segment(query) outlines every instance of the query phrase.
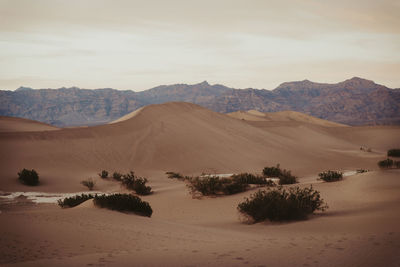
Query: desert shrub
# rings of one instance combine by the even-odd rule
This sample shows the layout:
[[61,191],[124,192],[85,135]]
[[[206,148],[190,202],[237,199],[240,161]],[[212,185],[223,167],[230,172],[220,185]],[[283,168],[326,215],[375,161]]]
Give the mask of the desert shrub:
[[60,198],[58,201],[58,205],[64,208],[69,207],[74,207],[86,201],[87,200],[94,198],[94,196],[90,194],[80,194],[82,195],[77,195],[70,197],[65,198],[61,200]]
[[249,185],[241,182],[230,178],[221,178],[217,176],[206,176],[204,177],[195,177],[190,179],[188,186],[192,193],[199,192],[203,195],[207,196],[208,195],[213,195],[224,194],[229,195],[245,191]]
[[239,174],[235,174],[231,176],[232,179],[240,183],[245,184],[251,184],[264,185],[268,185],[272,186],[273,184],[273,182],[269,180],[265,179],[267,178],[259,175],[255,175],[250,173],[241,173]]
[[280,171],[282,172],[280,176],[278,177],[279,179],[279,183],[280,185],[289,184],[293,184],[297,183],[297,177],[291,174],[291,171],[288,171],[284,169],[284,170]]
[[150,186],[146,186],[147,180],[146,178],[139,177],[135,175],[133,171],[130,171],[130,173],[123,175],[121,181],[122,183],[127,189],[134,190],[137,194],[142,195],[147,195],[153,193],[151,192],[151,188]]
[[290,188],[286,190],[281,187],[274,189],[264,190],[260,190],[252,195],[243,202],[238,205],[239,212],[248,216],[255,222],[258,222],[266,220],[275,221],[282,221],[306,219],[308,215],[312,214],[315,210],[325,210],[327,207],[320,195],[318,191],[315,190],[311,187],[302,189],[298,187]]
[[276,167],[265,167],[263,170],[263,175],[266,177],[275,177],[279,178],[279,184],[281,185],[288,184],[292,184],[297,183],[297,177],[291,174],[291,171],[285,169],[281,169],[279,164],[278,163]]
[[387,151],[387,156],[390,157],[400,157],[400,149],[391,149]]
[[39,176],[37,172],[34,169],[30,170],[24,168],[24,169],[19,172],[18,173],[18,178],[21,183],[31,186],[35,186],[39,184]]
[[389,168],[393,167],[394,163],[395,162],[391,159],[388,158],[384,160],[378,162],[378,166],[383,169],[384,168]]
[[279,177],[282,173],[282,172],[280,168],[280,164],[276,164],[278,165],[275,167],[265,167],[262,172],[265,177]]
[[102,178],[108,178],[108,171],[104,170],[102,170],[101,173],[97,174]]
[[112,210],[133,212],[140,215],[144,216],[151,217],[153,211],[151,207],[148,202],[142,201],[139,197],[129,194],[113,194],[111,195],[96,195],[94,198],[94,204],[103,208],[107,208]]
[[122,174],[118,172],[114,172],[113,175],[113,179],[118,180],[116,181],[121,181],[122,179]]
[[173,179],[184,179],[184,176],[179,173],[175,172],[172,172],[170,171],[165,173],[168,175],[168,178]]
[[343,174],[342,172],[327,170],[329,171],[322,172],[318,174],[319,178],[320,179],[324,180],[326,182],[331,182],[338,181],[342,179],[343,179]]
[[366,169],[357,169],[356,172],[359,173],[364,173],[370,171]]
[[89,179],[81,181],[81,184],[85,186],[90,190],[92,190],[94,187],[95,183],[90,177]]

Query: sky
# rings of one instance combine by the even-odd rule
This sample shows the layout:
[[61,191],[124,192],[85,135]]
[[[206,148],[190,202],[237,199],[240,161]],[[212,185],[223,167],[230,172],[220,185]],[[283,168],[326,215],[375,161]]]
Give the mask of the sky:
[[221,84],[235,88],[254,88],[273,89],[284,82],[308,79],[317,82],[337,83],[355,76],[369,79],[392,88],[400,88],[400,1],[396,0],[223,0],[162,0],[156,1],[108,0],[0,0],[0,90],[14,90],[20,86],[36,88],[55,88],[76,86],[83,88],[110,88],[139,91],[165,84],[187,83],[194,84],[206,80],[211,84]]

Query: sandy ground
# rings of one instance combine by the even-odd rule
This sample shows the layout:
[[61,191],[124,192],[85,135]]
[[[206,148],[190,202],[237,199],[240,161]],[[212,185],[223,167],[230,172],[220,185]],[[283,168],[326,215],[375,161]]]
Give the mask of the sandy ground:
[[[112,192],[123,191],[117,182],[95,177],[101,169],[126,171],[132,169],[147,177],[155,193],[142,198],[150,203],[153,209],[153,216],[149,218],[97,208],[89,201],[75,208],[61,209],[55,204],[36,204],[22,197],[11,200],[0,199],[0,265],[12,266],[255,266],[400,266],[400,231],[397,226],[400,219],[400,170],[378,171],[375,163],[383,158],[387,149],[400,146],[400,127],[363,127],[323,126],[319,124],[295,120],[247,121],[212,112],[192,104],[180,103],[147,106],[127,119],[110,125],[73,129],[22,131],[25,125],[3,130],[0,134],[0,190],[6,192],[79,192],[85,189],[79,183],[83,178],[92,177],[96,180],[95,191]],[[252,225],[244,224],[236,209],[236,205],[255,190],[224,197],[193,199],[183,182],[169,179],[163,173],[170,170],[190,174],[203,172],[232,173],[243,171],[260,172],[263,166],[278,164],[299,176],[300,186],[312,184],[321,194],[330,207],[326,212],[316,214],[306,221],[286,223],[261,223]],[[359,168],[370,169],[367,173],[352,175],[339,182],[325,183],[316,180],[317,173],[328,168],[352,171]],[[29,187],[17,183],[16,172],[23,167],[36,169],[41,177],[41,186]],[[372,152],[360,151],[360,146],[372,147]]]

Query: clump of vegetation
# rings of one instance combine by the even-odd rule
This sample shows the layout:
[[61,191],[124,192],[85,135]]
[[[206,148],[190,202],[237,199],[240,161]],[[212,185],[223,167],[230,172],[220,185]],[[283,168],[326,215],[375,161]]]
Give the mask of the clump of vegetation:
[[89,179],[81,181],[81,184],[87,187],[90,191],[93,190],[94,186],[95,186],[95,182],[90,178]]
[[282,172],[280,168],[280,164],[276,164],[278,165],[275,167],[265,167],[262,172],[265,177],[279,177],[282,173]]
[[103,208],[107,208],[112,210],[123,211],[133,212],[139,215],[151,217],[153,211],[151,207],[148,202],[142,201],[139,197],[129,194],[114,194],[110,195],[96,195],[94,198],[94,204],[98,206]]
[[175,172],[172,172],[170,171],[165,173],[168,175],[168,178],[173,179],[184,179],[184,176],[179,173]]
[[370,171],[366,169],[357,169],[356,172],[359,173],[364,173]]
[[390,157],[400,157],[400,149],[391,149],[387,151],[387,156]]
[[245,215],[254,222],[259,222],[267,220],[274,221],[285,221],[306,219],[311,214],[315,211],[318,210],[324,211],[327,207],[319,192],[315,190],[311,187],[307,188],[302,188],[296,187],[286,190],[281,187],[274,189],[264,190],[260,190],[252,195],[243,202],[239,204],[237,208],[239,212]]
[[139,177],[135,175],[133,171],[130,171],[130,173],[124,175],[123,174],[121,182],[127,189],[134,190],[137,194],[142,195],[148,195],[152,193],[151,191],[151,187],[150,186],[146,186],[147,180],[146,178]]
[[272,181],[268,180],[264,177],[248,173],[242,173],[238,174],[235,174],[230,177],[219,177],[215,175],[209,175],[201,177],[186,178],[189,182],[188,186],[192,194],[198,192],[205,196],[212,195],[230,195],[246,191],[249,188],[250,184],[253,184],[261,186],[273,186],[274,184]]
[[113,175],[113,179],[118,180],[116,181],[121,181],[122,179],[123,174],[122,176],[122,174],[118,172],[114,172]]
[[204,177],[195,177],[190,179],[188,186],[192,194],[199,192],[204,196],[211,195],[223,195],[221,194],[229,195],[245,191],[249,184],[244,184],[236,180],[228,178],[221,178],[217,176],[206,176]]
[[331,182],[338,181],[343,179],[343,173],[341,172],[329,170],[328,171],[322,172],[318,174],[319,178],[320,179],[324,180],[326,182]]
[[90,194],[80,194],[82,195],[77,195],[70,197],[65,198],[61,200],[60,198],[58,201],[58,205],[62,207],[62,208],[73,207],[74,207],[86,201],[87,200],[94,198],[94,196]]
[[21,183],[31,186],[35,186],[39,184],[39,176],[37,172],[34,169],[30,170],[24,168],[24,169],[19,172],[18,173],[18,178]]
[[249,173],[241,173],[239,174],[235,174],[231,176],[231,178],[239,183],[246,184],[269,185],[270,186],[272,186],[274,183],[272,181],[267,179],[266,177]]
[[392,168],[394,164],[394,161],[391,159],[388,158],[384,160],[378,162],[378,166],[383,169],[386,168]]
[[98,174],[100,177],[104,179],[104,178],[108,178],[108,171],[104,170],[102,170],[101,173]]
[[291,174],[291,171],[285,169],[281,169],[279,164],[278,163],[276,167],[265,167],[263,170],[263,175],[266,177],[273,178],[271,177],[276,177],[279,179],[279,183],[280,185],[289,184],[293,184],[297,183],[297,177]]

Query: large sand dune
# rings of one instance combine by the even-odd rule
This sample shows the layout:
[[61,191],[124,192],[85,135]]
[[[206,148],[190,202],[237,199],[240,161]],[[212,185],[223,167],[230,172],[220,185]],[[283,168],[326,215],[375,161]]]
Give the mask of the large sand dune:
[[[55,131],[17,132],[0,132],[0,161],[4,167],[0,171],[1,178],[0,185],[4,190],[17,190],[21,187],[15,180],[16,173],[23,168],[35,168],[42,176],[43,190],[48,191],[55,189],[62,191],[80,190],[79,181],[103,169],[124,171],[135,170],[142,174],[148,174],[171,170],[191,174],[205,172],[230,173],[245,171],[258,172],[265,166],[280,163],[283,167],[292,169],[297,175],[311,175],[328,168],[374,168],[377,160],[382,157],[387,146],[374,141],[369,144],[369,138],[376,138],[375,132],[368,127],[355,131],[350,127],[325,127],[314,125],[296,123],[274,127],[264,126],[264,122],[252,124],[210,111],[194,104],[184,103],[169,103],[158,105],[151,105],[142,109],[130,118],[113,124],[84,128],[69,128]],[[385,142],[393,145],[400,142],[398,138],[400,131],[399,127],[383,127],[386,137]],[[358,149],[363,145],[372,147],[373,153],[366,153]],[[352,137],[353,132],[357,132],[357,138]],[[99,183],[101,189],[108,185]]]
[[[296,265],[311,266],[399,266],[400,234],[397,223],[400,218],[400,174],[399,170],[377,171],[376,162],[384,158],[387,148],[400,147],[400,127],[351,127],[321,122],[317,119],[284,119],[272,116],[265,120],[244,120],[213,112],[193,104],[183,103],[169,103],[148,106],[111,124],[93,127],[60,129],[54,132],[45,127],[27,131],[7,130],[6,118],[0,118],[2,129],[0,133],[0,191],[80,192],[84,189],[79,181],[92,176],[97,182],[95,191],[122,191],[118,183],[96,177],[102,169],[125,172],[132,169],[147,177],[155,193],[143,198],[152,205],[154,212],[151,219],[95,208],[90,201],[75,208],[64,210],[53,204],[33,205],[22,197],[11,204],[0,204],[0,226],[1,264],[15,263],[19,266],[73,266],[100,265],[123,266],[185,266],[189,265],[204,266],[292,266]],[[300,176],[300,186],[313,183],[331,208],[326,213],[313,216],[310,220],[292,223],[247,225],[240,222],[236,208],[237,204],[252,192],[247,192],[227,197],[192,199],[184,183],[166,178],[164,171],[177,171],[186,174],[213,173],[260,172],[264,166],[278,164]],[[329,184],[316,181],[317,173],[327,169],[354,170],[359,168],[372,169],[367,173],[346,177],[344,181]],[[34,168],[40,173],[40,187],[28,187],[17,183],[16,174],[21,168]],[[360,151],[361,146],[370,147],[372,152]],[[14,125],[10,129],[21,129]]]

